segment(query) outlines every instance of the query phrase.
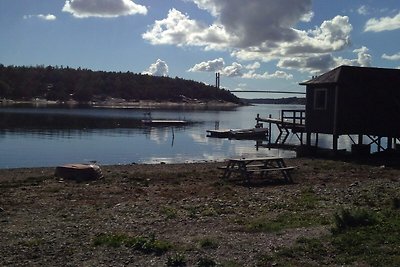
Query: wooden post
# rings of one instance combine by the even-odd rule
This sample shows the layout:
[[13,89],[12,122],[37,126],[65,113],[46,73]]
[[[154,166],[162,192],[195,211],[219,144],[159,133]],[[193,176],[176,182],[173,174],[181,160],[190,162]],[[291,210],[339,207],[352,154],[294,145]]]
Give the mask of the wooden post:
[[[271,139],[272,137],[271,138],[272,132],[271,126],[272,126],[271,122],[270,121],[269,124],[269,144],[271,144]],[[269,116],[270,120],[272,117],[272,116],[270,113]]]
[[381,137],[378,137],[377,142],[378,148],[378,152],[381,152]]
[[360,134],[358,136],[358,144],[361,145],[363,144],[363,136],[364,135]]
[[393,138],[391,137],[387,137],[387,148],[388,150],[393,148]]
[[308,132],[306,134],[306,144],[309,148],[311,145],[311,134],[312,133]]
[[337,121],[338,119],[338,102],[339,96],[338,98],[339,92],[339,86],[338,84],[335,88],[334,108],[333,129],[333,148],[334,152],[337,152],[338,148],[338,137],[339,137],[337,133],[338,131],[337,127],[338,123]]
[[335,134],[333,136],[333,150],[336,152],[338,149],[338,138],[339,136]]
[[303,130],[300,134],[300,144],[303,145]]

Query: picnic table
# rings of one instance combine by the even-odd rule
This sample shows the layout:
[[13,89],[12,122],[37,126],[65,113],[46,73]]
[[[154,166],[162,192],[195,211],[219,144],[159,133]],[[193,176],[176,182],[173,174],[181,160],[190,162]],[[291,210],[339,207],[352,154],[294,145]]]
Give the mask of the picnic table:
[[282,157],[256,157],[254,158],[235,158],[227,159],[227,165],[219,168],[225,171],[224,172],[222,178],[229,179],[233,173],[237,173],[245,182],[249,182],[254,173],[260,173],[261,177],[265,178],[269,172],[277,171],[281,173],[285,181],[289,183],[293,182],[290,172],[296,167],[287,166]]

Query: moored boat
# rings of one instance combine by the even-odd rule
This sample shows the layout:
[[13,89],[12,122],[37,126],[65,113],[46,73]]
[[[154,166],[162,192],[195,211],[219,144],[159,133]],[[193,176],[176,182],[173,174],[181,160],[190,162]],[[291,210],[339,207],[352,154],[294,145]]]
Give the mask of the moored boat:
[[268,128],[252,128],[248,129],[234,129],[212,130],[207,130],[208,135],[206,136],[210,137],[223,138],[244,139],[265,138],[268,134]]

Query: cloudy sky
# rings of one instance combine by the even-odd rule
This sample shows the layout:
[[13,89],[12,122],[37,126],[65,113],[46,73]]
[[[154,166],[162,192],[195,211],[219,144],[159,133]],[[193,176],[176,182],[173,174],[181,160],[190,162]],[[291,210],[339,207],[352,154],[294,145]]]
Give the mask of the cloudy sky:
[[[130,72],[183,78],[214,84],[216,71],[221,72],[221,86],[231,90],[260,90],[301,91],[305,90],[298,83],[342,64],[351,65],[396,68],[400,68],[400,0],[313,0],[152,0],[0,0],[0,64],[6,65],[26,66],[45,65],[77,67],[97,70]],[[240,97],[283,97],[279,95],[262,95],[238,93]]]

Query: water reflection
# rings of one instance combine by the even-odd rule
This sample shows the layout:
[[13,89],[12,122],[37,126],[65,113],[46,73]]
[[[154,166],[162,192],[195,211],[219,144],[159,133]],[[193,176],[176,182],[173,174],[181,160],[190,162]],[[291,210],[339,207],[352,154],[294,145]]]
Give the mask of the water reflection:
[[260,156],[276,155],[283,152],[276,150],[261,149],[257,150],[255,146],[255,141],[206,138],[206,130],[214,128],[217,121],[220,128],[250,128],[254,126],[256,114],[272,114],[276,116],[281,108],[280,106],[258,105],[229,110],[151,110],[152,117],[156,119],[184,119],[193,123],[183,126],[168,126],[158,127],[142,125],[141,120],[144,116],[144,111],[135,109],[107,109],[85,108],[76,109],[56,108],[20,108],[0,107],[0,168],[46,166],[54,166],[65,163],[86,162],[94,160],[102,164],[117,164],[171,162],[186,162],[212,160],[222,160],[228,157],[261,155]]

